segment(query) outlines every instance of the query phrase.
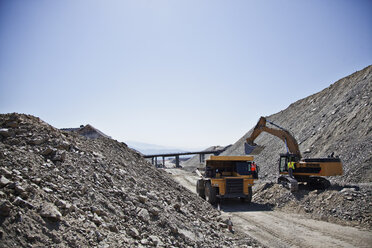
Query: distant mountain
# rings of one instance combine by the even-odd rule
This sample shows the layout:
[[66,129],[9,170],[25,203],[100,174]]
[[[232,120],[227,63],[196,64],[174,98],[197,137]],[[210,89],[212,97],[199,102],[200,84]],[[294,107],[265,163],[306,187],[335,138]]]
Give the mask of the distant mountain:
[[189,150],[181,148],[173,147],[162,146],[154,144],[151,144],[134,141],[125,141],[125,142],[129,147],[138,151],[145,155],[157,154],[170,153],[177,153],[193,151],[197,151],[200,149],[191,149]]

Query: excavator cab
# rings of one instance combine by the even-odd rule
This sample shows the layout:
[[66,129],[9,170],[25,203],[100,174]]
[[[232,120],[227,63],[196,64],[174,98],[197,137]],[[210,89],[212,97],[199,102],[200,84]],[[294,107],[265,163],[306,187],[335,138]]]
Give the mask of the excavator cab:
[[287,153],[283,154],[280,154],[279,165],[279,172],[281,173],[288,172],[288,162],[299,162],[300,158],[295,154]]

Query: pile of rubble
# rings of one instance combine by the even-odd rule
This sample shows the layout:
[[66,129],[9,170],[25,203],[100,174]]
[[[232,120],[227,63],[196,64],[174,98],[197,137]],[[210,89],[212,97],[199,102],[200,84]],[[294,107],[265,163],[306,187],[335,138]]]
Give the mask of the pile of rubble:
[[225,220],[221,218],[219,212],[197,196],[173,181],[167,173],[155,169],[138,154],[131,150],[124,144],[108,138],[88,139],[73,132],[61,131],[33,116],[14,114],[0,114],[0,242],[2,247],[29,247],[38,246],[49,247],[53,246],[88,247],[94,246],[105,247],[239,247],[258,246],[257,242],[240,233],[232,234],[228,232]]
[[[341,184],[365,182],[372,182],[372,122],[372,66],[369,66],[360,71],[341,79],[322,91],[300,100],[292,104],[286,109],[265,118],[292,132],[299,144],[303,156],[317,158],[326,157],[332,153],[342,159],[345,176],[335,177],[331,181]],[[279,153],[286,153],[285,145],[279,138],[263,132],[254,142],[266,147],[261,154],[255,157],[256,162],[261,168],[260,178],[267,180],[275,180],[277,173]],[[221,155],[244,155],[244,141],[252,134],[253,128],[233,145]]]
[[312,190],[305,185],[301,185],[298,192],[291,192],[280,184],[268,183],[261,183],[255,187],[252,201],[258,204],[266,205],[269,207],[293,213],[298,213],[306,215],[312,218],[336,223],[362,227],[372,229],[372,185],[352,186],[345,187],[338,185],[334,185],[330,188],[326,190]]

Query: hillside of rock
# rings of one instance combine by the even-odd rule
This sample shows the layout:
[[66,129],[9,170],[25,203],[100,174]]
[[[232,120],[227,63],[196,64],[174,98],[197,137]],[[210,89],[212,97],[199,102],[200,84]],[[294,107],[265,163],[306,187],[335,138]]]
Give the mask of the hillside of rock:
[[103,137],[96,139],[88,139],[73,132],[61,131],[33,116],[13,113],[0,115],[0,247],[176,247],[237,247],[258,246],[257,242],[239,233],[232,234],[227,230],[225,220],[221,218],[218,211],[214,209],[206,202],[178,184],[165,172],[154,168],[139,155],[122,143]]
[[326,190],[314,190],[309,188],[304,185],[300,185],[298,192],[291,192],[286,188],[279,184],[273,183],[258,183],[254,188],[254,194],[252,201],[256,204],[262,205],[279,210],[291,213],[298,213],[311,218],[331,222],[343,225],[353,226],[357,226],[365,228],[372,229],[372,185],[349,185],[345,187],[335,184]]
[[[345,176],[335,177],[331,181],[340,183],[363,182],[372,182],[372,83],[372,65],[354,73],[336,82],[320,92],[300,100],[290,105],[287,109],[266,117],[270,121],[290,131],[297,140],[304,157],[326,157],[333,152],[342,159]],[[278,163],[279,153],[286,153],[285,144],[278,138],[263,132],[254,142],[267,147],[255,158],[261,169],[260,178],[274,180],[278,174]],[[253,130],[253,128],[221,155],[244,155],[243,143]],[[306,149],[309,153],[305,154]]]

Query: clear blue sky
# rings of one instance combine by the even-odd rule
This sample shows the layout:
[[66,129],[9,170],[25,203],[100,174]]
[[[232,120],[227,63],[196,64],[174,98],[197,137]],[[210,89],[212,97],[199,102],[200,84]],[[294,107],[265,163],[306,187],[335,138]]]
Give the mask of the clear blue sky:
[[84,0],[48,1],[10,0],[0,2],[0,113],[17,112],[35,115],[56,127],[74,127],[89,123],[120,141],[132,140],[168,146],[198,148],[214,145],[226,145],[234,142],[253,126],[261,115],[269,115],[286,108],[290,103],[322,90],[337,80],[372,64],[372,1],[342,0],[324,1],[188,1],[104,1]]

